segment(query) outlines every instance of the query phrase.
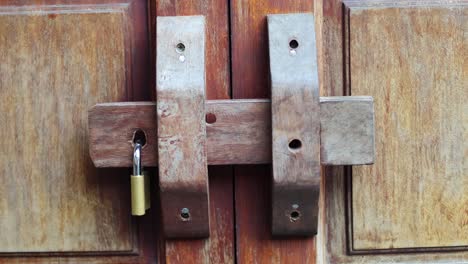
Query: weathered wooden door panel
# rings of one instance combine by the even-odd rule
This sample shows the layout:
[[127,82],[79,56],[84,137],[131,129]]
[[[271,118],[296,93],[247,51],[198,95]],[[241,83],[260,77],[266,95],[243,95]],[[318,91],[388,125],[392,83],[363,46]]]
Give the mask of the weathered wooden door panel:
[[[0,263],[154,263],[158,259],[163,263],[313,263],[436,263],[468,263],[466,153],[466,76],[465,54],[467,5],[465,1],[346,1],[240,1],[199,0],[195,1],[92,0],[20,1],[0,1],[0,180]],[[271,170],[266,166],[210,167],[211,238],[204,240],[164,240],[158,230],[158,218],[154,207],[145,218],[130,218],[129,173],[126,169],[98,170],[90,163],[87,147],[87,110],[97,102],[154,100],[154,53],[150,54],[149,36],[154,34],[155,15],[207,15],[206,74],[208,99],[269,97],[266,15],[274,13],[309,12],[315,12],[318,50],[321,95],[374,95],[376,107],[377,163],[366,168],[336,169],[325,168],[322,180],[320,229],[317,238],[291,239],[273,239],[270,234],[270,204]]]
[[[322,17],[323,39],[322,53],[326,71],[321,73],[325,92],[331,94],[370,95],[374,97],[376,130],[376,161],[374,165],[346,170],[338,169],[329,170],[325,177],[323,237],[320,250],[324,254],[323,263],[454,263],[468,263],[468,199],[466,125],[467,104],[465,99],[468,95],[466,76],[466,19],[468,12],[466,1],[430,1],[419,2],[403,1],[338,1],[331,4],[323,4],[318,13]],[[339,55],[329,55],[334,48]],[[345,72],[341,76],[332,71]]]
[[[349,79],[347,85],[353,95],[365,94],[374,96],[377,126],[377,163],[373,166],[357,167],[352,170],[351,207],[353,250],[429,247],[452,247],[468,245],[468,177],[465,152],[468,146],[467,137],[467,106],[468,90],[463,80],[463,67],[466,50],[463,43],[467,40],[464,26],[468,13],[468,9],[461,7],[438,6],[423,8],[402,6],[388,9],[362,8],[348,5],[346,21],[349,25],[346,46],[349,50],[347,69]],[[372,206],[364,206],[368,201],[373,201]]]
[[[95,103],[109,101],[150,100],[148,93],[142,85],[147,83],[149,75],[149,46],[146,1],[137,0],[119,1],[104,1],[3,1],[0,5],[0,124],[0,179],[0,256],[34,256],[127,255],[132,257],[119,257],[119,262],[150,262],[149,256],[156,251],[148,248],[154,241],[151,229],[130,216],[128,170],[96,170],[90,161],[87,145],[87,111]],[[115,258],[89,258],[88,262],[116,262]],[[43,258],[36,261],[54,261]]]

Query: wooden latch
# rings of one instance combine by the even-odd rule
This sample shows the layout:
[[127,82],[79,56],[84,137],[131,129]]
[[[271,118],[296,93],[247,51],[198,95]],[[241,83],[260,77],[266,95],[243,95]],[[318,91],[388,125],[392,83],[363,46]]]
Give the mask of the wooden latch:
[[157,134],[159,165],[159,180],[163,225],[166,236],[171,237],[205,237],[209,235],[208,176],[205,146],[206,139],[205,110],[205,20],[203,16],[181,17],[157,17],[157,24],[156,90],[157,100],[156,110],[157,114]]
[[[96,167],[132,167],[132,141],[136,133],[142,133],[146,136],[142,154],[142,163],[145,167],[158,166],[159,172],[162,215],[165,234],[169,237],[205,237],[209,235],[209,204],[207,165],[246,164],[259,164],[272,163],[273,181],[272,188],[272,234],[277,235],[287,235],[304,236],[317,234],[318,201],[320,186],[321,165],[351,165],[372,164],[374,160],[374,114],[372,97],[364,96],[334,97],[319,97],[319,89],[314,19],[312,14],[268,15],[268,27],[272,99],[230,100],[205,100],[205,63],[204,59],[205,23],[202,16],[184,17],[159,17],[157,21],[157,102],[142,102],[106,103],[94,106],[89,113],[90,155]],[[205,121],[205,115],[210,116],[209,120]]]

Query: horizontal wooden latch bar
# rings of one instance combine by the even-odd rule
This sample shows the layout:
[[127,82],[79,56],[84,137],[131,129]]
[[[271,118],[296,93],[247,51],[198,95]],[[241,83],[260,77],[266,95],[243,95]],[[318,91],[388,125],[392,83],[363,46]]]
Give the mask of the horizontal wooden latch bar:
[[[243,164],[266,164],[272,162],[271,127],[271,103],[269,99],[247,99],[245,100],[210,100],[206,101],[207,124],[206,129],[207,137],[206,142],[208,165]],[[142,163],[145,167],[158,165],[158,157],[156,111],[156,102],[124,102],[120,103],[105,103],[96,105],[89,111],[90,155],[92,160],[96,167],[132,167],[133,138],[138,130],[145,134],[146,142],[142,151]],[[321,151],[321,165],[349,165],[370,164],[374,163],[374,113],[372,97],[364,96],[346,96],[341,97],[320,97]]]

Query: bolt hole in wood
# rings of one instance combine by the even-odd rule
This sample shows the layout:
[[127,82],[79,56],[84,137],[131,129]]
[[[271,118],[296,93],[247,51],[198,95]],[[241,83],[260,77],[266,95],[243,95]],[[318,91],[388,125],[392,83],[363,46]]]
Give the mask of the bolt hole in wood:
[[211,113],[207,113],[205,117],[206,123],[211,124],[215,123],[217,119],[215,114]]
[[132,143],[133,147],[136,143],[140,143],[143,148],[145,146],[147,142],[146,138],[146,134],[143,130],[139,129],[136,129],[133,135]]
[[293,222],[297,221],[298,219],[299,221],[300,216],[300,212],[295,210],[291,212],[290,215],[290,220]]
[[183,222],[184,221],[189,221],[190,219],[190,212],[188,208],[182,208],[181,211],[180,216]]
[[184,44],[182,43],[178,43],[176,46],[176,50],[178,53],[182,53],[184,52],[186,48]]
[[302,142],[298,139],[294,139],[290,141],[288,145],[290,150],[291,150],[295,151],[300,149],[302,146]]
[[298,41],[296,39],[292,39],[289,43],[289,47],[292,49],[297,49],[299,45]]
[[183,53],[185,52],[186,48],[184,44],[180,42],[180,43],[177,44],[175,48],[176,52],[180,54],[179,57],[179,61],[182,63],[184,63],[186,59],[185,55]]

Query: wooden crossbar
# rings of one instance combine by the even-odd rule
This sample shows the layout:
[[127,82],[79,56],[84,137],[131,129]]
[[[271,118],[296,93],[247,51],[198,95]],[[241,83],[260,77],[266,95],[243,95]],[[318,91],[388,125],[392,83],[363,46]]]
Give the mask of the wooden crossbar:
[[[272,158],[271,145],[271,102],[267,99],[251,99],[247,100],[206,100],[206,112],[211,119],[216,118],[216,122],[206,125],[207,139],[206,143],[208,164],[213,165],[242,164],[264,164],[271,163]],[[136,131],[141,130],[146,136],[146,144],[142,151],[142,164],[147,167],[158,166],[157,145],[156,103],[152,102],[126,102],[122,103],[105,103],[94,106],[89,112],[89,124],[90,156],[96,167],[132,167],[132,141]],[[372,97],[364,96],[348,96],[344,97],[320,97],[321,141],[321,165],[349,165],[372,164],[374,160],[374,110]]]

